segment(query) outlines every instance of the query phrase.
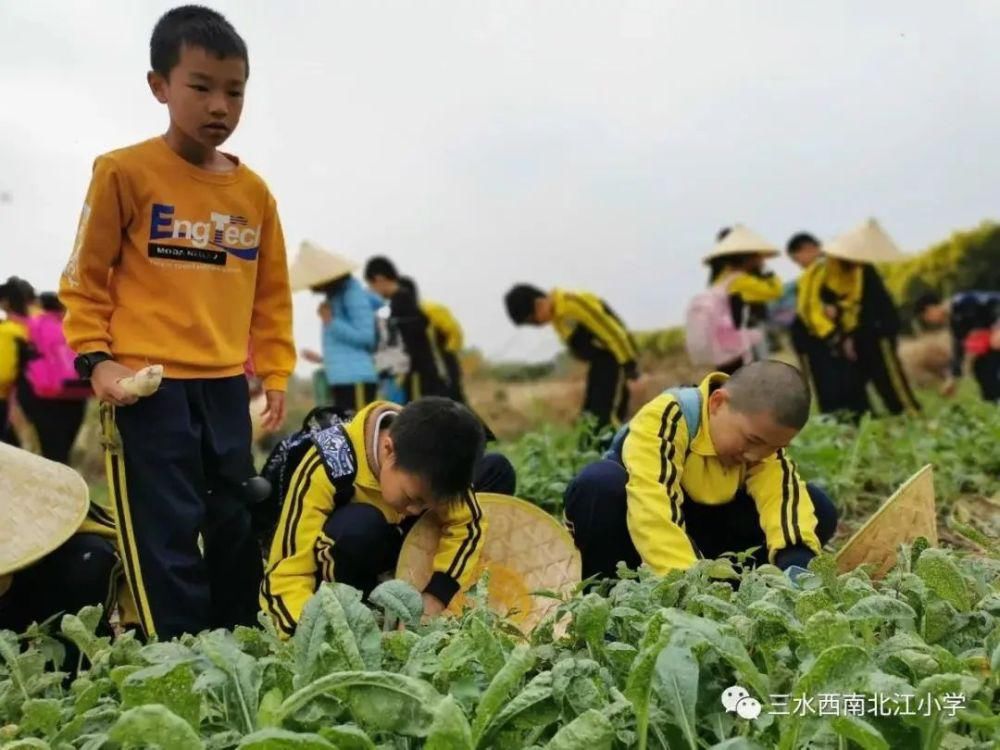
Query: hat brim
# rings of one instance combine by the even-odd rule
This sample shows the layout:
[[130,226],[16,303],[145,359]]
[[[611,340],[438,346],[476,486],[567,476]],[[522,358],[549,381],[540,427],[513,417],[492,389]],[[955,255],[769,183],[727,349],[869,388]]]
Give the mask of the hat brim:
[[877,578],[883,576],[895,565],[900,544],[912,543],[917,537],[925,537],[933,546],[938,544],[935,496],[932,465],[927,465],[910,477],[839,550],[836,556],[837,565],[840,572],[847,572],[863,565],[873,565],[872,575]]
[[[488,603],[491,609],[509,619],[523,632],[528,633],[555,611],[560,602],[549,597],[534,596],[534,592],[545,590],[569,593],[581,581],[581,559],[570,534],[556,519],[533,504],[513,497],[480,492],[477,497],[486,522],[481,554],[474,576],[475,581],[488,572]],[[440,523],[435,515],[427,512],[414,526],[406,537],[398,561],[396,576],[411,583],[422,591],[430,579],[441,533]],[[460,613],[466,603],[464,592],[459,592],[446,610],[453,614]]]
[[768,259],[776,257],[780,255],[779,251],[773,248],[767,248],[765,249],[727,249],[719,251],[712,251],[703,257],[702,262],[706,264],[715,259],[735,256],[756,254]]
[[86,483],[80,475],[68,466],[51,461],[17,448],[0,443],[0,516],[5,520],[0,526],[0,575],[7,575],[31,565],[60,546],[77,531],[85,518],[89,503],[89,491]]

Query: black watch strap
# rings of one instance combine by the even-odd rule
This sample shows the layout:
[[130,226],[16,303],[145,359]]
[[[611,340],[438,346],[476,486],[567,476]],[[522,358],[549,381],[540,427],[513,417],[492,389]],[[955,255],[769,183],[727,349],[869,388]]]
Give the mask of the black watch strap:
[[88,380],[91,376],[95,367],[101,362],[111,360],[112,356],[106,352],[93,352],[77,356],[74,362],[75,369],[80,378]]

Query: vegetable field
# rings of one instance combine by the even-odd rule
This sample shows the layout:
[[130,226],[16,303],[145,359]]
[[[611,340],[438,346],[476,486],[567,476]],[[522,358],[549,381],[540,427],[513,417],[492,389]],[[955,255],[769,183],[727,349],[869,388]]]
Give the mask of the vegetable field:
[[[367,607],[356,591],[339,584],[325,585],[309,603],[295,637],[283,642],[265,621],[260,628],[210,632],[175,641],[142,645],[129,633],[112,641],[93,634],[96,611],[84,611],[20,636],[0,634],[0,746],[7,748],[117,748],[299,750],[548,748],[552,750],[630,748],[747,750],[751,748],[963,749],[1000,747],[1000,560],[990,499],[1000,488],[1000,418],[996,409],[971,400],[932,405],[921,419],[868,420],[857,426],[817,419],[792,447],[804,475],[827,486],[845,512],[845,534],[921,464],[935,463],[941,531],[952,549],[931,549],[918,540],[885,579],[873,582],[863,569],[837,576],[831,555],[818,558],[794,585],[774,567],[743,571],[739,561],[702,561],[692,570],[658,579],[641,572],[563,600],[556,621],[542,626],[528,639],[478,605],[459,618],[420,623],[421,596],[401,581],[381,585]],[[575,432],[552,429],[527,436],[505,448],[518,465],[522,495],[557,514],[563,486],[577,468],[596,457],[596,447]],[[56,627],[81,650],[79,675],[72,681],[52,671],[64,647],[50,634]]]

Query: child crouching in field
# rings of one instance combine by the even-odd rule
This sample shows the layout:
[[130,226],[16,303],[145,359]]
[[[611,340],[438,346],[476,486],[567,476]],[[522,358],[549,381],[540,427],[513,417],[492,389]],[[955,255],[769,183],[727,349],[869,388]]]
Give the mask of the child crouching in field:
[[699,557],[712,558],[757,547],[751,563],[773,563],[780,568],[805,567],[835,532],[838,514],[831,500],[814,485],[804,483],[786,452],[787,446],[808,420],[811,393],[797,369],[783,363],[766,361],[749,364],[731,376],[713,372],[698,387],[671,389],[644,406],[616,438],[606,458],[585,468],[572,482],[565,493],[566,516],[582,556],[584,576],[614,577],[619,561],[634,569],[644,562],[658,574],[691,567]]

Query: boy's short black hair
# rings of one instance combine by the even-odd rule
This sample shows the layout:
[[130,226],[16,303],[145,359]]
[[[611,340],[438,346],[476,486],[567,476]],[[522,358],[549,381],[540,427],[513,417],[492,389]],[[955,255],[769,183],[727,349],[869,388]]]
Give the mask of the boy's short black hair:
[[150,41],[150,62],[152,70],[166,78],[178,62],[184,45],[201,48],[221,59],[229,57],[239,57],[245,62],[247,78],[249,74],[249,63],[247,46],[242,38],[223,15],[209,8],[198,5],[185,5],[173,9],[164,14],[155,25]]
[[811,393],[808,383],[796,367],[779,361],[771,360],[754,362],[737,370],[723,386],[729,394],[729,402],[732,408],[744,414],[768,413],[782,426],[800,431],[808,420],[811,406]]
[[508,291],[504,299],[508,315],[515,325],[522,325],[533,321],[536,300],[546,296],[545,292],[532,285],[524,284],[517,284]]
[[428,482],[433,501],[453,501],[461,497],[472,485],[475,469],[484,454],[485,436],[481,422],[468,408],[448,398],[436,397],[424,397],[408,404],[391,423],[390,429],[397,465],[401,470],[422,477]]
[[815,236],[807,232],[800,232],[795,234],[788,240],[786,248],[788,254],[793,255],[801,250],[806,246],[810,244],[820,247],[820,243]]
[[411,277],[403,276],[398,279],[399,285],[402,289],[410,294],[415,300],[419,300],[419,295],[418,288],[415,281]]
[[56,312],[58,313],[65,312],[65,308],[59,299],[58,295],[53,292],[43,292],[38,297],[38,302],[42,309],[47,312]]
[[942,303],[942,299],[940,295],[934,292],[926,292],[918,297],[914,303],[914,311],[917,317],[921,317],[928,308]]
[[390,259],[384,256],[375,256],[367,261],[364,271],[364,278],[369,282],[375,279],[376,277],[381,276],[393,281],[399,281],[399,275],[395,265]]
[[35,300],[36,294],[32,285],[24,279],[11,275],[0,287],[0,300],[5,300],[13,311],[15,313],[23,316],[27,316],[30,304]]

